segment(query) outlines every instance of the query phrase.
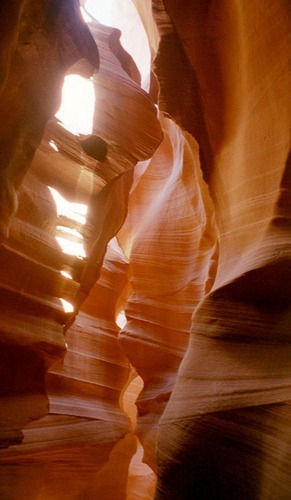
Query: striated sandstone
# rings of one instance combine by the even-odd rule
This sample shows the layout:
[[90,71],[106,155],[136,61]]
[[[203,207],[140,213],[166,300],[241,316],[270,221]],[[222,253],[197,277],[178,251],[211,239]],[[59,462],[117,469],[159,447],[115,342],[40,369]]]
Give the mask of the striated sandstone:
[[145,460],[155,469],[155,450],[157,423],[167,403],[175,381],[177,371],[189,340],[189,333],[193,311],[202,299],[210,282],[208,273],[211,260],[215,254],[215,232],[211,222],[211,216],[206,218],[206,206],[210,216],[212,208],[210,198],[199,168],[198,147],[189,134],[181,131],[173,121],[160,117],[164,135],[164,140],[148,164],[140,164],[136,167],[134,181],[129,200],[129,213],[125,223],[117,236],[129,259],[131,284],[133,292],[128,301],[125,310],[128,322],[120,334],[123,347],[130,361],[144,381],[144,387],[137,401],[138,412],[137,433],[145,447]]
[[[117,341],[116,302],[125,284],[117,276],[121,272],[117,263],[108,264],[113,274],[100,280],[95,288],[108,242],[120,228],[126,215],[128,194],[132,181],[132,171],[136,162],[150,157],[163,137],[153,102],[137,83],[137,69],[119,44],[119,35],[116,30],[98,25],[90,33],[78,14],[83,35],[87,37],[92,47],[91,55],[83,42],[79,53],[72,47],[66,34],[66,48],[69,52],[68,66],[71,72],[87,76],[98,68],[100,55],[100,72],[94,76],[93,84],[98,97],[92,135],[79,135],[66,130],[57,119],[51,119],[47,125],[40,146],[34,138],[34,150],[30,148],[30,155],[16,179],[19,192],[19,203],[16,217],[10,222],[9,237],[1,247],[1,367],[1,437],[3,450],[0,454],[1,470],[1,496],[7,498],[72,498],[76,495],[105,496],[110,474],[116,473],[115,489],[126,494],[129,463],[136,449],[136,439],[119,400],[130,376],[130,366]],[[98,160],[83,147],[84,141],[96,136],[106,144],[106,157]],[[28,112],[45,123],[57,107],[57,103],[45,111],[45,120],[30,107]],[[38,91],[38,79],[35,85],[30,84],[30,95],[42,102],[47,102]],[[59,78],[52,77],[58,96],[66,67]],[[48,23],[46,7],[40,3],[38,7],[43,22]],[[32,122],[19,105],[19,117],[30,126]],[[70,14],[61,27],[75,32],[76,21],[69,27]],[[7,145],[3,152],[11,164],[16,161]],[[149,128],[145,129],[139,125],[141,113],[142,109]],[[19,184],[34,152],[33,161],[21,185]],[[45,62],[47,57],[59,65],[45,49],[42,57]],[[19,89],[20,96],[28,108],[29,102]],[[106,289],[116,289],[115,295],[110,293],[103,297]],[[8,121],[2,136],[10,133]],[[8,166],[3,175],[10,175]],[[65,354],[63,360],[53,362]],[[3,93],[3,102],[9,106]],[[27,62],[28,72],[33,70]],[[77,314],[78,319],[70,330]],[[78,312],[84,302],[84,310]]]
[[[290,10],[287,2],[234,3],[196,2],[195,8],[188,1],[177,3],[165,0],[165,39],[156,63],[162,89],[161,105],[172,113],[180,124],[194,134],[201,149],[201,166],[213,201],[219,248],[216,277],[211,291],[200,304],[193,317],[189,347],[182,363],[174,390],[161,421],[158,442],[158,462],[161,468],[156,498],[194,498],[287,498],[291,490],[288,463],[290,453],[290,357],[290,163],[288,159],[290,143],[290,78],[287,43],[290,32]],[[179,100],[175,100],[172,87],[164,83],[177,78],[177,68],[187,60],[188,75],[181,75],[181,84],[185,91]],[[168,35],[177,55],[171,67],[167,62],[171,49],[167,43]],[[193,98],[192,107],[188,106],[190,94]]]
[[[18,0],[9,8],[0,7],[2,40],[0,56],[1,163],[0,195],[2,243],[0,250],[1,406],[0,496],[6,499],[69,500],[76,498],[111,500],[191,499],[198,498],[284,500],[290,497],[290,191],[290,70],[289,65],[290,7],[288,0],[242,1],[132,0],[130,13],[135,8],[148,39],[152,65],[145,79],[138,65],[120,44],[120,31],[91,20],[87,26],[82,22],[77,1],[44,3]],[[67,130],[54,115],[59,105],[64,74],[79,74],[94,88],[93,131]],[[120,330],[115,321],[124,310],[127,320]],[[127,11],[125,0],[118,5]]]

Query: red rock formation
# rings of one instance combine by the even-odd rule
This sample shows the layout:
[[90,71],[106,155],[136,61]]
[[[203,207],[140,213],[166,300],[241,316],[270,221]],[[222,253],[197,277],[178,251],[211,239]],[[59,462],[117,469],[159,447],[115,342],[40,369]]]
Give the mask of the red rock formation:
[[137,405],[139,413],[137,432],[145,447],[145,460],[155,468],[155,450],[157,423],[167,402],[175,381],[177,371],[189,340],[189,333],[193,311],[204,296],[208,280],[209,264],[215,250],[215,233],[206,215],[206,208],[211,215],[211,202],[199,168],[198,147],[189,134],[181,131],[174,122],[166,118],[161,117],[164,134],[164,140],[149,163],[137,165],[135,172],[135,179],[129,202],[129,214],[123,227],[117,236],[129,258],[131,282],[133,291],[125,309],[128,322],[121,333],[122,344],[130,361],[144,381],[144,387],[138,398]]
[[[290,495],[290,151],[290,75],[287,43],[290,32],[290,8],[287,0],[242,2],[134,0],[149,41],[153,64],[148,94],[140,88],[141,78],[136,64],[120,45],[118,30],[89,22],[90,32],[80,18],[77,2],[17,1],[7,8],[0,7],[3,41],[0,60],[1,160],[0,207],[3,244],[0,249],[1,409],[0,496],[6,499],[69,500],[75,498],[119,500],[153,499],[154,481],[148,467],[140,463],[141,446],[137,444],[136,435],[144,447],[144,460],[157,474],[156,499],[228,498],[286,500]],[[51,117],[58,107],[62,80],[67,70],[91,78],[96,98],[92,134],[72,134]],[[131,410],[127,416],[127,387],[137,395],[137,424]],[[115,318],[124,309],[128,320],[120,332]],[[67,201],[62,209],[59,199]]]
[[[55,206],[47,189],[33,180],[22,188],[22,197],[10,240],[1,249],[1,388],[2,398],[1,435],[2,445],[17,442],[21,435],[20,430],[23,425],[47,411],[47,401],[44,388],[44,375],[50,363],[65,350],[62,329],[64,314],[55,295],[65,286],[58,270],[60,257],[54,237],[51,233],[55,219]],[[9,221],[17,206],[17,197],[16,193],[43,134],[46,121],[56,110],[59,104],[60,89],[65,71],[78,59],[86,57],[92,67],[97,69],[99,62],[98,51],[91,34],[82,20],[76,2],[60,2],[56,9],[41,2],[16,2],[8,6],[1,6],[1,21],[3,25],[4,41],[1,54],[1,88],[0,107],[1,119],[0,132],[1,141],[0,176],[1,235],[7,237]]]
[[[1,432],[2,446],[10,448],[1,452],[1,495],[5,498],[20,498],[25,491],[27,498],[71,498],[75,495],[105,496],[108,474],[117,473],[114,484],[117,494],[126,493],[129,462],[136,448],[136,441],[119,401],[130,373],[129,364],[117,342],[118,329],[115,323],[115,303],[120,292],[117,287],[120,270],[118,264],[108,264],[113,273],[95,287],[108,242],[120,228],[126,215],[128,193],[131,185],[133,168],[136,162],[150,157],[163,137],[153,103],[134,81],[137,77],[137,69],[120,47],[116,30],[99,25],[92,28],[99,47],[101,62],[100,70],[94,79],[97,99],[93,136],[77,136],[67,131],[54,119],[49,122],[42,142],[36,151],[38,136],[33,138],[33,145],[22,143],[23,165],[19,163],[19,174],[11,177],[20,191],[18,212],[10,225],[10,235],[0,250],[2,263],[0,275],[1,289]],[[13,94],[13,87],[7,85],[7,90],[14,95],[14,110],[19,100],[18,120],[37,130],[40,140],[43,130],[38,123],[34,124],[29,113],[43,124],[56,109],[56,105],[45,110],[46,120],[33,109],[34,101],[49,104],[37,87],[42,84],[36,78],[36,86],[30,81],[29,94],[34,100],[31,106],[27,95],[19,89]],[[70,13],[59,30],[54,17],[51,21],[59,37],[64,29],[71,72],[88,73],[88,64],[83,60],[74,65],[74,49],[68,37],[78,26]],[[8,143],[5,149],[5,137],[11,133],[9,119],[6,128],[3,121],[3,191],[19,151]],[[47,68],[50,61],[57,65],[63,78],[65,68],[45,48],[41,56]],[[81,27],[92,45],[91,59],[98,54],[95,42],[80,18]],[[53,87],[40,90],[59,94],[61,79],[52,74]],[[39,3],[38,12],[45,26],[50,20],[45,5]],[[115,294],[109,293],[111,304],[101,296],[108,286],[116,289]],[[73,327],[69,331],[65,342],[64,333],[71,326],[83,302],[84,308]],[[46,372],[52,363],[65,352],[67,346],[65,359],[54,365],[45,379]],[[34,152],[33,162],[20,187],[20,181]],[[25,429],[23,445],[18,446],[22,439],[21,429],[31,421],[40,418]],[[139,125],[142,113],[148,124],[148,129]],[[8,97],[2,91],[3,106],[9,107]],[[82,41],[80,54],[87,57],[86,46]],[[30,19],[24,9],[22,27]],[[27,61],[24,66],[31,76],[32,68]],[[104,154],[100,158],[100,144],[106,145]],[[100,472],[110,456],[110,464]],[[92,290],[88,304],[84,302]],[[20,134],[29,135],[25,128]],[[4,163],[7,156],[9,168]],[[64,469],[59,470],[60,461]]]
[[[217,274],[212,290],[200,304],[193,318],[189,348],[182,364],[172,396],[161,421],[158,445],[158,459],[160,470],[157,498],[280,498],[288,498],[291,490],[288,469],[290,426],[290,259],[290,163],[287,156],[290,143],[290,78],[287,43],[290,32],[290,11],[287,2],[232,2],[195,2],[175,2],[164,0],[164,6],[173,24],[161,43],[157,66],[162,88],[162,106],[171,112],[181,124],[194,134],[201,148],[201,165],[213,200],[219,247]],[[177,83],[177,73],[180,77],[182,92],[176,100],[170,81]],[[184,75],[178,70],[185,62],[188,69]],[[173,64],[169,66],[169,54],[174,52]]]
[[47,4],[42,0],[26,2],[19,0],[8,5],[1,5],[1,32],[4,36],[1,52],[1,92],[0,113],[5,119],[1,124],[1,157],[0,161],[1,183],[1,240],[8,235],[8,225],[17,208],[17,191],[37,147],[41,140],[47,120],[58,110],[60,102],[60,90],[65,72],[79,59],[86,58],[92,70],[98,68],[99,60],[97,47],[81,16],[77,0],[63,1]]

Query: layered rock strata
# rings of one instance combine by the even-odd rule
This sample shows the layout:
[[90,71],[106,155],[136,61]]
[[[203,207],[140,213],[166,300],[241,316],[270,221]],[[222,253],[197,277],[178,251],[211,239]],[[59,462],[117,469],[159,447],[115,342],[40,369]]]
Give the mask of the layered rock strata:
[[[70,57],[68,64],[70,71],[88,78],[100,65],[99,72],[91,79],[96,95],[96,109],[92,134],[82,135],[69,132],[55,117],[47,125],[42,142],[38,145],[46,120],[56,111],[61,85],[66,67],[60,66],[60,76],[51,75],[55,88],[44,90],[53,94],[54,106],[50,107],[37,85],[44,91],[34,71],[35,84],[31,81],[33,69],[28,61],[22,62],[29,73],[29,96],[20,88],[14,94],[14,111],[18,104],[18,121],[37,130],[38,135],[21,144],[23,165],[19,164],[19,175],[11,176],[19,193],[18,213],[10,223],[9,237],[1,246],[1,369],[2,373],[1,428],[2,447],[8,448],[1,451],[1,495],[5,498],[62,498],[107,496],[108,474],[116,474],[113,488],[117,498],[126,493],[129,462],[136,449],[136,439],[120,402],[121,393],[125,390],[131,369],[128,361],[118,344],[116,318],[118,297],[124,287],[122,266],[127,266],[125,260],[120,266],[112,256],[108,258],[99,283],[95,288],[108,243],[121,226],[127,213],[127,203],[134,165],[139,161],[150,157],[162,139],[162,133],[153,102],[140,88],[138,71],[134,63],[121,47],[117,30],[97,24],[91,26],[92,36],[78,13],[81,33],[90,41],[81,45],[80,54],[70,46],[69,34],[76,31],[77,21],[67,26],[72,17],[71,12],[62,24]],[[8,166],[3,162],[3,188],[19,152],[5,143],[5,137],[12,133],[8,119],[5,127],[3,121],[3,155],[9,159]],[[28,49],[38,45],[38,14],[49,31],[50,20],[59,35],[56,20],[49,17],[46,4],[35,6],[36,40],[31,29]],[[47,69],[51,60],[58,66],[58,62],[45,48],[39,56]],[[11,65],[23,49],[23,41],[19,35]],[[33,106],[39,101],[48,105],[43,119],[41,108],[37,114]],[[20,15],[20,27],[31,21],[25,9]],[[34,153],[34,159],[20,186],[20,183]],[[148,124],[148,128],[141,127],[141,114]],[[44,125],[34,124],[29,112]],[[13,93],[13,87],[7,79],[7,92]],[[2,103],[9,108],[4,90]],[[27,9],[31,14],[32,7],[28,2]],[[3,222],[6,226],[12,212]],[[53,363],[65,354],[64,360]],[[29,135],[25,128],[20,134]],[[109,458],[110,464],[102,471]]]
[[40,2],[17,2],[1,8],[1,22],[5,39],[1,49],[1,83],[0,110],[2,119],[0,129],[1,145],[0,174],[1,232],[2,238],[8,235],[10,221],[18,205],[18,192],[21,188],[21,197],[17,216],[11,229],[11,237],[1,248],[1,392],[2,396],[1,433],[2,447],[21,440],[21,428],[32,419],[47,412],[47,400],[44,387],[44,375],[50,364],[64,352],[63,324],[66,318],[58,298],[65,287],[69,295],[74,294],[74,281],[69,288],[59,273],[63,258],[54,237],[56,213],[55,205],[46,186],[41,184],[34,176],[28,178],[26,185],[20,188],[21,182],[42,137],[46,123],[51,115],[55,113],[60,103],[60,91],[65,71],[78,59],[86,58],[91,72],[98,69],[99,59],[97,47],[90,33],[81,18],[77,1],[60,2],[56,8]]
[[[290,32],[290,6],[285,2],[222,3],[212,2],[175,2],[164,0],[164,18],[160,16],[161,32],[166,31],[156,63],[162,90],[161,106],[170,111],[180,124],[189,130],[198,140],[201,152],[201,167],[213,201],[219,251],[215,281],[210,292],[200,304],[193,317],[189,347],[181,365],[175,387],[161,421],[158,442],[159,476],[157,498],[287,498],[291,491],[288,462],[290,458],[290,294],[290,165],[289,157],[290,137],[290,76],[287,45]],[[179,77],[178,88],[184,89],[176,100],[173,90]],[[170,65],[169,54],[175,54]],[[185,73],[177,70],[187,66]]]
[[164,140],[150,161],[136,166],[134,182],[130,195],[128,217],[117,237],[129,260],[131,285],[133,290],[125,308],[127,322],[120,334],[122,346],[130,361],[144,381],[144,387],[137,400],[138,414],[137,432],[145,448],[145,459],[155,470],[155,452],[157,424],[171,393],[179,366],[189,341],[189,333],[193,311],[204,296],[210,284],[209,268],[216,251],[215,232],[211,222],[212,205],[206,185],[202,179],[199,163],[198,146],[191,136],[183,131],[171,120],[161,116],[160,120],[163,128]]
[[[0,249],[1,372],[1,411],[0,494],[4,499],[70,500],[74,498],[148,500],[154,497],[153,474],[139,462],[141,454],[136,435],[144,447],[144,460],[157,474],[156,499],[238,498],[286,500],[290,495],[290,148],[290,78],[288,48],[291,9],[287,0],[244,2],[133,0],[149,40],[155,74],[151,71],[148,94],[141,89],[139,69],[119,43],[120,32],[91,20],[89,30],[80,18],[78,2],[19,2],[2,12],[1,85],[0,110],[7,119],[1,122],[1,225],[3,243]],[[59,104],[61,84],[66,71],[84,76],[95,91],[93,131],[89,134],[70,132],[53,116]],[[139,393],[137,423],[128,410],[127,389]],[[115,319],[124,310],[127,321],[120,332]]]

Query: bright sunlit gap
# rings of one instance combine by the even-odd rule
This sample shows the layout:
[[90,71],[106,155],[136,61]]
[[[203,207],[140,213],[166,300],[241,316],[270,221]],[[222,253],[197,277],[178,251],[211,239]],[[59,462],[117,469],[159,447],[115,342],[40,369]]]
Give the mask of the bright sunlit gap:
[[51,147],[53,149],[57,152],[59,152],[59,150],[57,146],[53,140],[51,140],[50,139],[49,144]]
[[83,239],[83,237],[80,232],[75,229],[58,225],[56,227],[57,231],[58,230],[68,234],[75,237],[79,239]]
[[83,258],[87,256],[86,255],[83,244],[82,242],[78,242],[72,241],[68,238],[56,236],[56,239],[61,248],[62,248],[63,252],[69,255],[75,256],[79,258]]
[[69,202],[55,189],[49,186],[48,187],[53,197],[56,204],[57,212],[57,216],[64,216],[79,223],[79,224],[84,225],[86,224],[86,217],[88,208],[85,204]]
[[[69,75],[65,77],[62,92],[62,103],[60,108],[56,115],[66,129],[75,135],[84,134],[91,134],[93,129],[93,122],[95,106],[95,95],[93,81],[82,77],[78,75]],[[55,238],[64,253],[82,259],[86,257],[83,236],[79,230],[86,224],[86,219],[88,208],[85,204],[68,202],[55,188],[47,186],[55,202],[57,214],[63,224],[59,223],[56,227],[56,233]],[[65,313],[71,313],[75,310],[73,304],[62,298],[59,298]],[[61,270],[59,274],[68,279],[72,279],[71,274],[65,270]],[[48,144],[57,152],[59,151],[57,146],[52,139]]]
[[69,302],[62,298],[59,299],[61,303],[64,310],[64,312],[69,313],[74,311],[74,306]]
[[85,8],[88,13],[102,24],[119,29],[122,32],[120,41],[123,47],[133,58],[141,74],[141,87],[148,92],[150,81],[151,59],[151,54],[147,36],[142,22],[136,8],[131,0],[86,0]]
[[62,276],[68,279],[72,280],[73,278],[71,274],[64,270],[61,270],[60,273]]
[[62,90],[62,103],[60,108],[56,114],[56,117],[63,123],[64,127],[74,135],[83,134],[91,134],[93,130],[93,124],[95,105],[95,95],[93,81],[82,77],[78,75],[67,75],[65,78]]
[[126,316],[124,311],[120,311],[117,316],[116,319],[116,323],[120,329],[124,328],[127,322]]
[[[81,233],[78,229],[81,229],[86,223],[86,217],[88,208],[86,205],[79,203],[72,203],[67,200],[54,188],[47,186],[55,202],[57,214],[60,219],[64,218],[64,222],[63,225],[59,223],[56,227],[56,233],[55,238],[63,252],[81,259],[86,257],[86,254],[84,246],[84,239]],[[70,313],[74,311],[74,305],[62,298],[59,298],[65,313]],[[72,279],[71,274],[65,270],[61,270],[59,274],[68,279]],[[68,227],[70,223],[78,227]]]
[[[56,235],[55,237],[63,252],[67,254],[82,258],[86,257],[86,254],[84,246],[84,239],[78,228],[67,227],[69,226],[64,224],[58,224],[56,227]],[[72,221],[81,227],[86,224],[86,217],[88,208],[86,205],[78,203],[73,203],[68,201],[55,189],[49,186],[48,187],[56,204],[56,208],[58,217],[66,217],[67,222]]]
[[57,225],[56,230],[61,234],[56,236],[56,239],[61,247],[65,253],[76,256],[82,258],[86,257],[86,253],[85,253],[83,241],[84,239],[81,233],[75,229],[73,229],[63,226]]

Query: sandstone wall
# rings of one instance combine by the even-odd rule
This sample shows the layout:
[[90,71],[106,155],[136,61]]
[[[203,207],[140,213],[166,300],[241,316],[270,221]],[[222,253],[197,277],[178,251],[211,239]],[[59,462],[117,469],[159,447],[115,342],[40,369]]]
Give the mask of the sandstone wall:
[[[291,493],[290,476],[290,158],[290,6],[288,0],[269,1],[133,0],[147,35],[152,61],[148,91],[142,90],[138,66],[120,44],[118,31],[92,20],[87,26],[81,18],[78,1],[16,1],[0,8],[1,33],[0,82],[1,141],[0,172],[1,241],[0,254],[1,403],[0,422],[0,496],[8,500],[139,499],[288,499]],[[59,106],[64,75],[79,74],[95,89],[93,132],[88,134],[69,132],[54,115]],[[119,327],[116,322],[119,314],[126,316],[126,323]]]

